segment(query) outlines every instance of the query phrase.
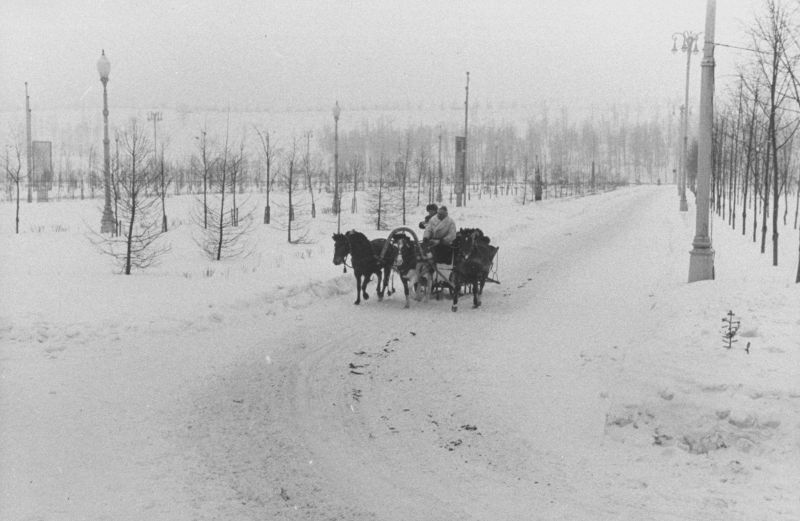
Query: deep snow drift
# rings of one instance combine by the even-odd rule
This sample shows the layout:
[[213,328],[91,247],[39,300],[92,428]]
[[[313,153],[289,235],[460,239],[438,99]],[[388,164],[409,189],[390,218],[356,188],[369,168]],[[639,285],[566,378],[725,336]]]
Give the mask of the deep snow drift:
[[[642,186],[573,199],[549,200],[523,206],[511,198],[471,199],[467,208],[449,208],[459,226],[480,226],[501,249],[496,263],[501,285],[487,284],[481,308],[473,310],[466,298],[456,314],[445,301],[415,302],[407,310],[400,292],[380,302],[374,297],[356,308],[353,276],[332,265],[333,216],[321,215],[310,226],[311,244],[289,245],[278,226],[255,225],[252,256],[215,263],[205,259],[190,238],[189,197],[169,199],[171,252],[158,267],[125,278],[88,243],[85,223],[99,223],[97,201],[23,205],[21,235],[13,234],[13,205],[0,206],[0,519],[345,519],[743,519],[800,519],[800,292],[794,282],[798,232],[783,229],[781,266],[775,268],[748,238],[714,220],[716,280],[686,284],[694,220],[693,210],[680,214],[674,186]],[[732,350],[723,348],[721,325],[730,310],[742,324]],[[367,215],[345,214],[341,225],[379,238]]]

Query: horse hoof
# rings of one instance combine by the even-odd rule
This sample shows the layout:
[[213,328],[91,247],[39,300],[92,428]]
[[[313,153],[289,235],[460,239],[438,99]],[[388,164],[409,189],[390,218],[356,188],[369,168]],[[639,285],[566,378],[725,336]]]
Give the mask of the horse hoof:
[[458,307],[454,305],[454,306],[451,307],[451,309],[453,312],[457,312],[458,308]]
[[359,305],[360,303],[360,301],[356,301],[355,300],[354,305]]

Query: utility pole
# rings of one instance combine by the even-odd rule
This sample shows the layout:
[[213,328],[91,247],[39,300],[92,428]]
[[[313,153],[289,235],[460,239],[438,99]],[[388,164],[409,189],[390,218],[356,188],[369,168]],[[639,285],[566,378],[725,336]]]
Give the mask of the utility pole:
[[333,209],[337,215],[337,233],[341,233],[340,231],[341,211],[340,207],[339,188],[338,161],[338,123],[341,111],[340,107],[337,100],[333,110],[333,115],[335,124],[334,147],[334,196]]
[[162,120],[162,113],[159,111],[150,111],[147,116],[147,120],[153,122],[154,140],[154,155],[153,160],[154,170],[160,165],[161,171],[160,169],[161,193],[159,194],[162,204],[162,232],[167,232],[167,219],[165,211],[165,195],[166,187],[163,160],[163,155],[160,162],[158,157],[157,134],[157,122]]
[[162,113],[159,111],[152,111],[147,114],[147,120],[153,122],[154,138],[154,157],[158,157],[157,140],[157,122],[162,120]]
[[693,242],[693,248],[690,253],[689,282],[714,279],[714,253],[709,232],[709,199],[713,149],[712,134],[715,60],[714,54],[715,16],[716,0],[707,0],[707,6],[704,51],[701,68],[700,120],[698,146],[698,167],[696,195],[696,232]]
[[27,169],[27,180],[28,178],[27,187],[28,188],[27,195],[27,202],[31,203],[33,199],[32,194],[32,185],[33,181],[32,174],[32,157],[31,112],[28,89],[28,83],[25,81],[26,103],[26,147]]
[[438,185],[436,195],[436,201],[440,203],[442,202],[442,162],[441,158],[442,150],[442,133],[440,128],[439,136],[438,159]]
[[457,194],[456,206],[466,206],[468,190],[467,185],[467,173],[468,169],[467,165],[468,153],[468,119],[469,97],[469,71],[466,72],[465,103],[465,116],[464,141],[462,171],[462,178],[461,182],[462,188],[462,193]]

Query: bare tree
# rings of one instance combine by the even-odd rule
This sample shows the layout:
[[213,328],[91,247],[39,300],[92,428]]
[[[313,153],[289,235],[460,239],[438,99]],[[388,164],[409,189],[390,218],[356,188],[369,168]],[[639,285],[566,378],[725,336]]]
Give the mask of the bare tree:
[[411,150],[410,133],[407,136],[404,160],[402,164],[401,200],[402,216],[402,225],[406,226],[406,197],[408,178],[408,168]]
[[269,131],[262,132],[256,128],[256,131],[259,137],[266,164],[266,204],[264,212],[264,224],[270,224],[271,214],[270,200],[271,182],[271,165],[275,157],[275,151],[271,145]]
[[152,150],[145,133],[134,118],[130,123],[127,129],[121,136],[124,160],[119,169],[118,178],[120,196],[119,203],[119,218],[124,224],[121,235],[108,238],[101,237],[96,243],[103,252],[115,258],[120,263],[123,274],[129,275],[133,268],[144,269],[154,264],[160,256],[169,251],[170,247],[159,241],[161,234],[160,220],[156,206],[158,198],[147,195],[146,189],[156,180],[157,176],[153,169],[148,167],[151,163],[148,157]]
[[287,194],[287,205],[277,204],[280,209],[285,209],[286,221],[276,220],[275,224],[277,228],[287,232],[287,241],[292,244],[309,244],[310,221],[307,210],[308,205],[299,189],[301,179],[297,165],[297,141],[293,138],[291,149],[285,154],[283,162],[283,175],[276,177],[276,180],[285,183]]
[[[764,109],[768,117],[767,140],[768,138],[767,169],[764,179],[761,252],[765,252],[767,221],[770,203],[770,194],[772,199],[772,225],[773,265],[778,265],[778,223],[780,192],[780,177],[779,150],[789,142],[797,129],[795,118],[790,118],[789,122],[784,122],[785,104],[788,100],[793,78],[792,70],[798,58],[789,56],[788,51],[793,42],[793,25],[790,12],[777,0],[766,0],[765,5],[766,12],[764,16],[757,19],[751,33],[757,57],[757,66],[766,84],[769,96]],[[771,173],[768,166],[773,167]]]
[[[15,200],[16,204],[15,213],[15,233],[19,235],[19,224],[20,220],[19,216],[20,206],[20,180],[26,176],[21,174],[21,146],[18,138],[13,145],[6,145],[5,162],[5,168],[6,174],[15,186]],[[13,150],[14,159],[9,158],[9,147]]]
[[427,172],[429,160],[426,147],[423,143],[420,147],[418,156],[415,161],[417,169],[417,198],[416,205],[420,206],[421,193],[423,182],[423,178]]
[[199,146],[201,154],[202,181],[203,187],[202,199],[203,203],[203,225],[206,230],[208,227],[208,187],[210,183],[210,168],[208,154],[207,132],[204,126],[200,133],[198,146]]
[[168,232],[168,225],[165,202],[167,191],[173,181],[173,177],[166,166],[164,157],[166,148],[168,141],[162,141],[160,157],[159,155],[155,162],[155,166],[157,173],[157,179],[155,183],[155,190],[161,202],[161,210],[162,232]]
[[357,213],[357,195],[359,176],[364,176],[365,172],[365,167],[363,158],[360,154],[355,154],[348,161],[350,170],[353,177],[353,192],[351,204],[351,213]]
[[370,214],[376,215],[374,222],[377,230],[388,230],[390,221],[396,221],[398,212],[397,197],[390,192],[384,171],[387,164],[381,151],[379,166],[379,174],[377,186],[372,188],[368,193],[370,208]]
[[310,166],[310,140],[312,135],[312,131],[306,132],[306,151],[304,163],[304,167],[307,187],[308,188],[311,201],[311,215],[312,219],[316,217],[316,211]]
[[209,183],[213,192],[203,201],[203,216],[195,215],[195,221],[203,226],[199,234],[195,236],[195,243],[213,260],[248,255],[250,251],[246,238],[253,222],[251,210],[246,212],[242,219],[238,219],[238,212],[229,210],[226,205],[228,192],[232,190],[233,185],[231,181],[241,170],[244,158],[243,145],[239,147],[240,153],[237,157],[231,154],[227,129],[223,147],[218,157],[209,162]]

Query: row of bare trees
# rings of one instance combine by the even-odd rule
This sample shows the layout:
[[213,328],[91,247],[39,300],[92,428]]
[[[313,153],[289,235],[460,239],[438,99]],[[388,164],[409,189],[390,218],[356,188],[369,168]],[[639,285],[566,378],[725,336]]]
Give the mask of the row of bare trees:
[[[538,116],[531,117],[524,130],[510,124],[473,124],[470,128],[469,167],[470,179],[483,195],[496,195],[501,186],[523,181],[526,175],[524,164],[539,168],[543,182],[557,184],[579,184],[588,176],[593,163],[598,175],[610,179],[647,182],[671,182],[670,155],[674,119],[667,109],[657,108],[649,115],[626,108],[610,107],[584,118],[573,118],[564,108],[554,117],[550,108],[543,106]],[[432,200],[442,198],[441,187],[453,180],[455,132],[440,125],[420,125],[414,128],[397,128],[389,120],[381,119],[374,123],[355,125],[340,136],[340,181],[355,189],[378,184],[377,158],[383,153],[387,159],[398,153],[394,160],[405,161],[406,149],[409,145],[408,161],[412,166],[408,180],[420,187],[419,198]],[[102,162],[92,147],[82,147],[72,141],[62,143],[53,177],[52,198],[102,197]],[[207,189],[208,161],[195,153],[181,157],[187,151],[165,150],[164,143],[160,144],[161,150],[151,158],[162,171],[161,180],[170,186],[172,194],[199,193]],[[306,132],[304,143],[295,146],[304,173],[299,182],[303,188],[330,191],[334,182],[332,170],[333,140],[332,129],[328,127],[314,133]],[[273,182],[272,176],[263,174],[264,169],[270,169],[276,151],[280,150],[273,137],[269,153],[246,154],[237,185],[241,193],[255,188],[261,190]],[[258,132],[258,148],[264,148],[266,135]],[[65,147],[71,150],[89,150],[88,155],[67,153]],[[274,178],[276,186],[285,185],[286,175]],[[112,143],[112,148],[120,148],[120,135]],[[292,148],[291,141],[280,144],[287,150]],[[201,144],[208,137],[202,133],[197,138]],[[388,183],[397,182],[389,171]]]
[[[753,243],[760,243],[760,252],[766,254],[769,245],[773,265],[778,266],[780,230],[786,226],[791,212],[793,216],[793,228],[798,230],[798,211],[800,207],[800,174],[798,170],[798,129],[800,125],[800,82],[796,71],[800,58],[800,27],[796,11],[777,0],[765,0],[763,11],[749,32],[752,48],[747,61],[742,64],[737,84],[717,106],[714,127],[714,151],[712,179],[712,207],[732,228],[741,230],[742,235],[751,235]],[[796,282],[800,282],[800,253],[799,249]]]

